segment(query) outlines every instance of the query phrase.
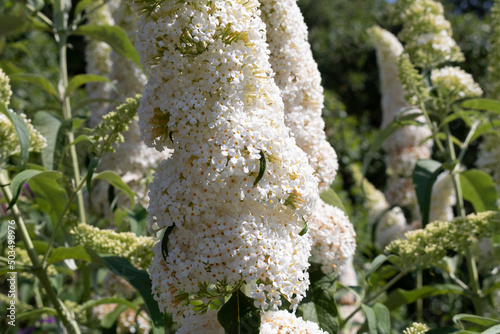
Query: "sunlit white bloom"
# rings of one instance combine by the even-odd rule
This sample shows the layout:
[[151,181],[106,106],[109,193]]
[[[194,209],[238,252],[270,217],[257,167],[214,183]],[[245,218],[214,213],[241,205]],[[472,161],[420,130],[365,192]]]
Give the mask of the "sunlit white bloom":
[[217,316],[217,310],[208,310],[206,313],[193,315],[189,316],[182,320],[182,322],[176,332],[176,334],[219,334],[224,333],[224,330],[218,321]]
[[454,218],[453,207],[456,203],[456,195],[454,190],[453,181],[451,176],[449,172],[445,171],[440,174],[437,178],[433,185],[431,200],[429,219],[430,223],[436,220],[446,221],[450,221]]
[[346,263],[354,254],[356,246],[355,237],[355,231],[346,214],[340,209],[327,204],[319,199],[314,209],[313,213],[308,221],[308,227],[313,243],[313,247],[312,254],[319,259],[322,265],[322,271],[327,274],[332,273],[336,275],[341,273]]
[[270,61],[273,69],[276,74],[274,79],[280,89],[285,107],[285,123],[289,127],[299,146],[308,155],[309,161],[320,181],[320,192],[327,190],[335,177],[338,166],[337,157],[335,151],[327,141],[324,129],[325,124],[321,117],[324,99],[320,73],[316,63],[313,58],[310,45],[307,40],[308,36],[307,27],[296,0],[261,0],[261,15],[267,27],[267,40],[270,50]]
[[404,214],[400,207],[395,207],[390,210],[384,213],[377,225],[376,234],[376,239],[375,244],[378,249],[383,249],[387,245],[393,240],[398,238],[403,237],[404,233],[412,229],[412,225],[408,224]]
[[[141,17],[136,47],[149,77],[139,108],[139,122],[145,143],[160,150],[175,148],[171,158],[161,163],[150,186],[149,218],[152,230],[168,230],[168,254],[162,251],[161,241],[154,247],[155,259],[149,270],[153,285],[153,293],[162,311],[171,312],[178,321],[194,314],[193,305],[180,302],[186,295],[197,296],[201,284],[233,286],[252,283],[250,294],[254,296],[264,291],[261,309],[277,309],[281,304],[281,294],[295,306],[302,298],[309,283],[307,270],[311,244],[308,234],[300,235],[304,227],[303,217],[308,217],[318,196],[317,180],[304,152],[297,147],[284,123],[283,105],[278,88],[274,82],[264,35],[265,27],[258,14],[258,1],[252,0],[244,2],[232,1],[165,2]],[[142,10],[141,1],[136,1],[138,10]]]
[[390,180],[386,187],[385,194],[387,201],[390,205],[397,205],[403,207],[413,207],[416,203],[416,195],[412,180],[411,178],[395,177],[390,179]]
[[464,71],[460,68],[447,66],[442,68],[433,70],[431,73],[431,79],[432,83],[444,96],[449,98],[453,101],[460,98],[473,97],[477,97],[482,96],[483,92],[479,85],[474,80],[471,74]]
[[327,333],[319,328],[318,324],[310,321],[305,321],[301,318],[296,316],[293,314],[286,311],[276,311],[274,312],[267,312],[262,315],[260,331],[261,334],[323,334]]
[[[132,333],[145,334],[150,333],[151,329],[151,321],[146,311],[144,310],[137,311],[131,308],[126,308],[125,310],[120,312],[118,317],[116,320],[116,333]],[[92,308],[92,313],[98,320],[102,320],[106,316],[115,311],[120,305],[118,304],[106,304],[98,305]]]

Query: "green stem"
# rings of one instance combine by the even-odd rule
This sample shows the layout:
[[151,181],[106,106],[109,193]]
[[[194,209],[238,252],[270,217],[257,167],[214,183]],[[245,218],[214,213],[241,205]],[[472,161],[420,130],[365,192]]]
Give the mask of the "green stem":
[[[466,258],[467,266],[472,292],[471,298],[477,315],[482,315],[482,303],[481,299],[482,293],[480,286],[476,263],[472,253],[469,249],[466,253]],[[461,186],[459,171],[460,164],[458,162],[451,172],[453,184],[456,195],[456,204],[457,212],[459,217],[465,217],[464,201]],[[447,142],[447,147],[448,159],[451,161],[456,161],[456,156],[455,149],[453,143],[451,132],[448,125],[445,125],[445,130]],[[464,142],[460,156],[463,157],[465,149],[466,142]],[[466,141],[470,141],[472,131],[472,127],[468,135]]]
[[[14,204],[11,209],[13,215],[16,221],[19,233],[24,244],[33,266],[32,270],[39,280],[45,291],[47,296],[53,305],[65,327],[69,333],[80,334],[80,331],[75,321],[71,319],[70,315],[64,304],[57,296],[47,275],[46,270],[42,268],[41,264],[28,231],[23,220],[18,207]],[[1,187],[6,199],[10,202],[12,199],[12,194],[9,187]],[[4,174],[4,172],[0,172],[0,184],[8,184],[9,182],[7,178]]]
[[[63,28],[59,29],[56,35],[58,43],[60,72],[59,87],[59,95],[64,119],[67,121],[71,121],[72,117],[70,99],[68,95],[66,95],[66,88],[68,87],[67,56],[67,15],[61,15],[64,17]],[[70,151],[71,159],[73,167],[73,171],[75,183],[79,183],[81,179],[80,175],[78,159],[75,145],[70,145]],[[78,191],[77,198],[80,222],[82,223],[86,223],[86,218],[84,202],[82,193]],[[69,144],[75,140],[74,133],[70,130],[67,134]],[[64,5],[65,1],[60,1],[61,5],[60,12],[65,13]]]
[[43,268],[44,268],[47,262],[48,257],[53,246],[57,233],[58,230],[62,224],[63,223],[63,219],[66,213],[69,209],[73,201],[78,194],[81,193],[80,191],[85,183],[85,179],[81,179],[80,182],[77,187],[72,193],[67,203],[58,219],[58,220],[50,238],[48,246],[46,250],[41,264]]
[[445,150],[441,142],[437,137],[436,134],[435,127],[426,109],[425,105],[422,101],[420,104],[420,108],[425,118],[429,128],[431,130],[432,138],[434,142],[437,146],[440,151],[444,153],[446,151]]
[[[416,302],[417,320],[418,322],[423,323],[423,299],[419,297]],[[417,276],[416,281],[417,289],[419,289],[423,287],[423,274],[422,269],[418,269],[417,272]]]
[[352,312],[343,320],[342,320],[340,324],[339,329],[343,328],[352,317],[358,312],[362,309],[362,304],[367,304],[374,300],[386,291],[404,276],[407,272],[405,271],[401,271],[382,287],[382,289],[372,296],[363,300],[357,308]]

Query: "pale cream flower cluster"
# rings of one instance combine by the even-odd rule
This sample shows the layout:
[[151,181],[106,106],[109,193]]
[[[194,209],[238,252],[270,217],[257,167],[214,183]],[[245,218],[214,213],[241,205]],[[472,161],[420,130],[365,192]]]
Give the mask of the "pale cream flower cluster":
[[[269,45],[271,66],[276,74],[274,79],[281,92],[285,108],[285,123],[290,129],[291,133],[295,138],[299,147],[307,154],[309,161],[319,179],[319,191],[323,192],[329,188],[335,177],[338,167],[337,157],[335,151],[328,142],[324,130],[325,123],[321,117],[324,99],[320,73],[311,51],[311,47],[308,41],[308,30],[296,0],[264,0],[260,2],[261,16],[267,28],[267,41]],[[327,273],[339,274],[348,258],[354,254],[355,246],[355,233],[347,217],[341,210],[329,207],[321,200],[316,206],[308,222],[310,235],[313,239],[314,252],[323,265],[322,269]]]
[[421,323],[417,323],[415,321],[412,325],[404,330],[403,329],[403,334],[423,334],[429,331],[431,329],[426,325]]
[[403,25],[403,28],[399,35],[400,39],[405,43],[405,49],[409,54],[413,62],[418,66],[424,68],[429,68],[446,62],[455,61],[462,61],[464,57],[458,46],[452,36],[452,32],[451,25],[444,16],[443,4],[433,0],[399,0],[397,6],[400,21]]
[[[150,333],[152,329],[150,324],[151,322],[147,313],[144,309],[137,311],[131,308],[126,308],[124,311],[120,312],[118,317],[116,320],[116,333],[121,334],[130,333],[145,334]],[[109,303],[111,304],[101,304],[91,309],[93,314],[98,320],[102,320],[106,316],[115,311],[120,304]]]
[[475,82],[471,74],[464,71],[459,67],[447,66],[439,69],[432,70],[431,77],[432,85],[436,87],[440,91],[444,98],[451,102],[464,98],[479,97],[483,94],[483,92],[479,85]]
[[149,77],[139,108],[139,122],[145,142],[161,151],[166,147],[175,149],[171,158],[162,162],[150,187],[150,202],[149,211],[152,231],[165,229],[168,240],[163,247],[160,241],[154,248],[155,258],[150,270],[154,295],[161,309],[174,314],[174,319],[182,324],[185,317],[194,314],[193,304],[179,302],[200,294],[203,285],[236,287],[241,284],[251,284],[251,295],[261,309],[278,309],[282,295],[295,306],[302,298],[309,283],[307,271],[311,244],[308,234],[301,233],[318,197],[318,182],[304,152],[297,147],[284,123],[283,105],[278,87],[274,83],[264,34],[265,26],[259,16],[258,1],[232,1],[163,2],[155,7],[142,1],[134,2],[142,14],[136,47]]
[[[21,145],[14,125],[8,117],[4,114],[0,112],[0,166],[3,165],[10,156],[18,154],[21,152]],[[46,145],[47,141],[31,123],[31,120],[26,117],[26,115],[21,113],[19,115],[27,126],[29,134],[29,151],[38,152],[42,150]],[[0,102],[9,112],[14,113],[14,111],[8,109],[12,93],[10,85],[10,79],[0,67]]]
[[321,85],[321,76],[311,51],[311,47],[308,41],[308,30],[298,6],[296,0],[261,0],[261,16],[267,27],[267,40],[270,50],[270,61],[273,69],[276,74],[274,79],[280,89],[285,108],[285,124],[289,127],[299,146],[308,156],[310,164],[314,169],[320,181],[319,192],[327,190],[334,179],[338,168],[337,156],[335,151],[328,142],[324,130],[325,124],[321,116],[324,104],[323,89]]

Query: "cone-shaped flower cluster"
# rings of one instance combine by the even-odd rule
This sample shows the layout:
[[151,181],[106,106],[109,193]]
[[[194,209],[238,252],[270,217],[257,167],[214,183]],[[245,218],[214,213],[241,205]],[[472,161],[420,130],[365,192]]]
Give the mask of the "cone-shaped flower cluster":
[[271,52],[270,61],[275,74],[275,81],[280,89],[285,108],[285,124],[289,127],[299,146],[308,156],[310,164],[314,169],[320,181],[320,192],[327,190],[334,179],[338,168],[337,156],[335,151],[328,142],[324,130],[325,124],[321,116],[324,103],[323,91],[320,73],[314,60],[308,40],[308,30],[298,6],[296,0],[260,0],[262,17],[267,27],[267,40]]
[[[292,135],[296,138],[297,144],[307,155],[310,163],[319,179],[319,192],[327,190],[334,179],[338,168],[337,157],[335,151],[328,142],[324,130],[325,123],[321,117],[324,99],[320,73],[312,54],[310,45],[307,39],[308,33],[306,24],[298,6],[296,0],[261,0],[261,16],[267,27],[267,40],[270,50],[270,61],[273,69],[276,74],[274,78],[277,85],[280,89],[285,109],[285,123],[290,129]],[[308,223],[314,247],[313,252],[321,262],[324,272],[339,274],[348,258],[354,255],[355,247],[355,232],[346,215],[339,209],[330,206],[320,200],[317,204]]]
[[161,151],[166,147],[176,149],[171,159],[162,162],[150,187],[150,217],[152,230],[166,229],[163,240],[155,246],[155,260],[150,269],[154,293],[161,309],[171,313],[182,323],[182,317],[194,313],[192,304],[181,302],[203,294],[207,285],[227,291],[252,282],[251,293],[260,307],[276,309],[281,303],[281,294],[295,305],[302,298],[309,283],[307,273],[310,242],[308,235],[301,232],[318,196],[317,180],[304,152],[297,147],[284,123],[283,105],[278,88],[274,83],[264,36],[265,27],[259,16],[257,1],[223,1],[163,2],[159,5],[137,0],[135,4],[142,13],[137,48],[144,68],[150,75],[139,108],[140,126],[145,142]]
[[405,43],[405,49],[410,56],[414,64],[422,68],[429,68],[447,62],[464,60],[464,56],[452,36],[451,24],[445,19],[443,5],[437,1],[431,0],[398,0],[396,10],[399,14],[399,21],[403,24],[403,28],[399,35],[400,40]]

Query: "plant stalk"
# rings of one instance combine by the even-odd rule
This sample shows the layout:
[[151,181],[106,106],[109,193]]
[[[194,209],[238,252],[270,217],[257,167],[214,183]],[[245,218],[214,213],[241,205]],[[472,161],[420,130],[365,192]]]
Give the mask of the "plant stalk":
[[[42,267],[30,236],[19,209],[15,203],[11,209],[13,215],[16,221],[16,225],[18,228],[19,234],[24,244],[33,266],[33,273],[36,275],[46,292],[47,296],[53,305],[65,327],[69,333],[80,334],[80,331],[75,321],[71,319],[70,315],[64,304],[57,296],[48,277],[46,270],[42,268]],[[1,187],[5,197],[10,202],[12,199],[12,194],[9,187]],[[0,172],[0,184],[8,184],[9,182],[7,178],[4,174],[4,172]]]

